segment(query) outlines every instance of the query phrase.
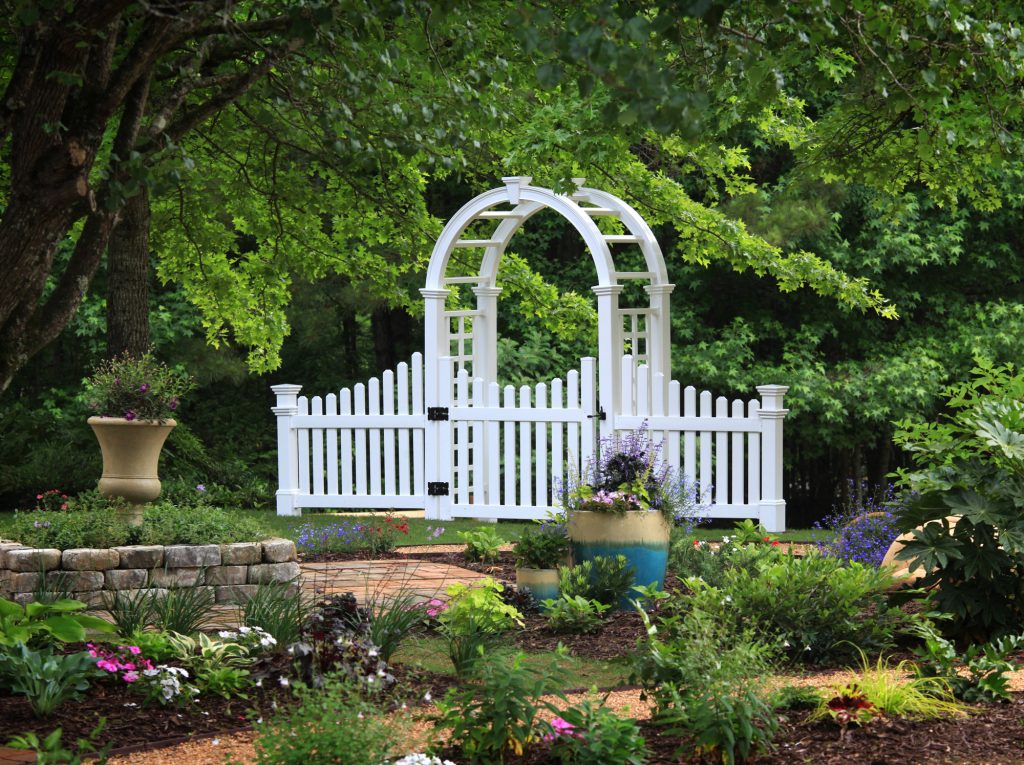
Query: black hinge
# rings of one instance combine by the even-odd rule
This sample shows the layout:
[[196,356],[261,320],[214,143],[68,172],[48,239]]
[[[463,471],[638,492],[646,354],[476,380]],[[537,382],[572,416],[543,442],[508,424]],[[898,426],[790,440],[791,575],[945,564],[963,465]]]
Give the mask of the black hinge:
[[449,421],[449,407],[427,407],[427,421]]
[[427,482],[427,490],[428,496],[449,496],[449,482]]
[[607,417],[606,411],[599,407],[598,412],[595,414],[587,415],[588,418],[592,419],[596,419],[602,421],[606,421]]

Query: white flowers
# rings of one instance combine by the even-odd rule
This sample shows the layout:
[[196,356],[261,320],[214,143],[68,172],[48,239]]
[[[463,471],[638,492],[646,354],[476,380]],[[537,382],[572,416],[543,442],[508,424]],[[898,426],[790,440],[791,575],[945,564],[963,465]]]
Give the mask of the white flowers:
[[283,676],[279,678],[279,682],[282,687],[288,687],[290,684],[289,678]]
[[163,704],[173,701],[182,695],[189,697],[199,695],[199,690],[190,684],[181,682],[189,678],[189,672],[182,668],[165,665],[159,665],[152,669],[143,670],[142,675],[158,687],[155,696]]
[[[393,763],[393,765],[454,765],[456,764],[448,760],[442,760],[437,757],[433,757],[420,753],[412,753],[405,756],[399,760]],[[383,763],[380,765],[387,765]]]
[[[277,641],[274,637],[258,626],[252,627],[243,625],[239,627],[237,631],[223,630],[218,632],[218,636],[225,641],[235,642],[244,647],[250,653],[266,651],[277,645]],[[257,647],[263,651],[256,651]]]

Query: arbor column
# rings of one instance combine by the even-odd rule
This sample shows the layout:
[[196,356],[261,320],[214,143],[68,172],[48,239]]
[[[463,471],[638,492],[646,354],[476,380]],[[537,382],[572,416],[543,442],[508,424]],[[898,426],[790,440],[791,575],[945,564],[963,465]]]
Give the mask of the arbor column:
[[615,415],[620,409],[619,403],[620,373],[623,346],[622,341],[622,321],[619,311],[618,297],[623,289],[622,285],[599,285],[591,288],[597,296],[598,308],[598,400],[600,408],[605,412],[605,419],[600,421],[600,436],[602,440],[610,438],[614,434]]
[[648,315],[647,336],[647,352],[651,383],[659,379],[658,374],[663,375],[662,382],[661,401],[667,401],[667,392],[672,373],[671,366],[671,329],[670,296],[674,289],[674,284],[645,285],[644,289],[649,296],[649,306],[652,312]]
[[497,381],[497,320],[498,314],[497,299],[502,290],[497,287],[478,286],[471,288],[477,299],[477,309],[481,314],[473,318],[473,365],[472,376],[482,378],[485,385]]

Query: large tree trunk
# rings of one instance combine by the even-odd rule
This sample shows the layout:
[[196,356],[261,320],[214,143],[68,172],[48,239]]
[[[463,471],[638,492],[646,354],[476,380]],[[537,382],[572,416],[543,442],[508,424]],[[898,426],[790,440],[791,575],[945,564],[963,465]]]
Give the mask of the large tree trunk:
[[150,343],[148,303],[149,293],[149,238],[151,214],[147,189],[143,186],[140,192],[126,201],[121,222],[112,232],[107,253],[108,274],[107,295],[107,354],[112,357],[123,354],[139,357],[148,350]]

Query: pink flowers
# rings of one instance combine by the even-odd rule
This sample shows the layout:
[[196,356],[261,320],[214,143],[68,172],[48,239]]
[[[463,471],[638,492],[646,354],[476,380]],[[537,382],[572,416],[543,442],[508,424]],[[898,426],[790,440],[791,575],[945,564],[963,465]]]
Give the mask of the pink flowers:
[[436,618],[448,608],[448,604],[440,599],[432,598],[426,605],[426,614],[432,618]]
[[145,670],[152,670],[153,666],[150,660],[141,656],[141,649],[137,646],[118,646],[115,651],[89,643],[87,646],[90,656],[97,658],[97,668],[115,675],[119,673],[122,680],[127,683],[132,683],[139,679],[139,672]]
[[566,737],[581,737],[581,734],[577,733],[574,725],[560,717],[557,717],[552,720],[551,725],[553,732],[543,736],[543,741],[553,741],[559,738]]

